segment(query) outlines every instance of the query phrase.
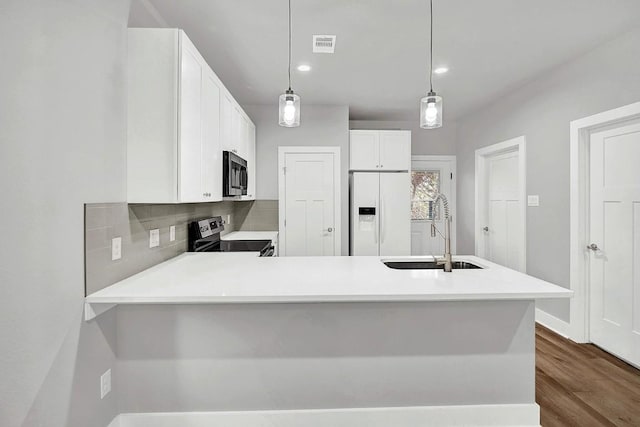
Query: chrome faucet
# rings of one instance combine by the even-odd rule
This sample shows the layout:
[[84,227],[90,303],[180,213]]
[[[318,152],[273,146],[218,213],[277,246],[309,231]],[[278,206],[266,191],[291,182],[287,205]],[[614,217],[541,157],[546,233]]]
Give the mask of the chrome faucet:
[[[431,215],[432,219],[431,230],[431,238],[436,237],[436,232],[444,238],[445,242],[445,252],[442,260],[436,261],[440,265],[444,265],[444,272],[452,272],[451,238],[451,221],[447,197],[440,193],[439,192],[431,206]],[[442,202],[444,213],[445,233],[443,237],[435,225],[435,214],[437,207],[440,202]]]

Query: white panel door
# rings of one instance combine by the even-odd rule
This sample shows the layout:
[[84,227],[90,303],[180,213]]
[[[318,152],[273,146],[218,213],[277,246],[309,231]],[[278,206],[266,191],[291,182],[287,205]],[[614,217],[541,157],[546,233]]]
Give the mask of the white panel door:
[[203,136],[202,141],[202,199],[208,201],[218,201],[222,200],[222,153],[220,141],[220,91],[215,76],[210,68],[206,65],[203,86],[202,129]]
[[[379,255],[379,224],[380,208],[379,204],[380,188],[380,174],[373,172],[357,172],[352,174],[351,191],[351,255],[360,256],[375,256]],[[374,214],[360,215],[360,208],[374,208]]]
[[350,132],[350,170],[375,170],[379,169],[379,131],[371,131],[358,130]]
[[523,262],[523,255],[521,251],[523,231],[524,226],[520,212],[519,177],[519,155],[518,150],[506,153],[495,155],[487,158],[486,165],[486,182],[487,186],[485,207],[486,211],[485,240],[485,256],[491,261],[519,271]]
[[181,66],[180,94],[179,167],[179,197],[181,202],[197,202],[202,200],[202,135],[202,96],[203,68],[199,54],[185,36],[183,43]]
[[390,171],[407,171],[411,169],[411,131],[380,131],[379,142],[379,169]]
[[335,223],[340,219],[334,217],[335,213],[334,204],[336,188],[334,180],[334,157],[333,153],[286,153],[284,162],[285,168],[285,244],[286,256],[335,256],[335,239],[341,238],[335,234]]
[[640,367],[640,169],[638,165],[640,158],[640,124],[634,124],[592,134],[590,147],[590,243],[597,245],[597,250],[590,250],[590,338],[593,343]]
[[[442,193],[449,200],[451,215],[453,215],[453,205],[455,201],[453,197],[453,179],[452,174],[453,160],[413,160],[412,165],[410,189],[412,193],[410,197],[412,202],[411,213],[411,255],[418,256],[440,256],[444,254],[444,239],[438,232],[435,237],[431,237],[431,231],[432,215],[435,215],[435,224],[438,230],[444,235],[444,211],[441,203],[437,209],[429,210],[429,201],[433,201],[438,193]],[[452,252],[455,252],[455,229],[452,225]]]
[[379,221],[380,223],[380,256],[406,256],[410,255],[411,249],[411,228],[410,175],[408,172],[403,173],[397,172],[391,172],[387,173],[380,173]]

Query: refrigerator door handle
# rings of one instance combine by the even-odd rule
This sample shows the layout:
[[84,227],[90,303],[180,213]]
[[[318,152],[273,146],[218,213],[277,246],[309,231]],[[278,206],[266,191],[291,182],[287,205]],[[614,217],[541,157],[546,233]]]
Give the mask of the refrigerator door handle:
[[379,218],[380,224],[380,239],[381,243],[384,243],[385,236],[384,215],[384,198],[382,192],[380,195],[380,214]]
[[[374,221],[374,242],[377,246],[378,242],[378,236],[379,222],[377,225]],[[380,214],[379,209],[379,207],[376,207],[378,211],[378,215],[375,216],[375,219],[379,221]]]

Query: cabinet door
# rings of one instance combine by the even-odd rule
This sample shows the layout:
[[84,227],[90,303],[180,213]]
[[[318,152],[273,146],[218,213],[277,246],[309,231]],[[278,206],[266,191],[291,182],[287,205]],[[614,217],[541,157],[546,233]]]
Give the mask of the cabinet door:
[[350,170],[379,170],[379,131],[350,131]]
[[232,105],[231,116],[231,121],[232,125],[231,132],[231,145],[229,150],[237,154],[242,157],[240,153],[239,147],[241,146],[241,141],[243,138],[243,129],[242,116],[240,112],[235,105]]
[[221,138],[221,142],[222,150],[227,151],[233,151],[234,148],[232,132],[233,134],[232,113],[234,108],[231,100],[227,94],[223,93],[220,98],[220,116]]
[[393,171],[406,171],[410,170],[411,156],[411,136],[410,131],[380,131],[379,142],[379,161],[380,165],[379,169]]
[[222,200],[222,152],[220,142],[220,89],[212,70],[207,65],[203,85],[202,132],[203,132],[202,147],[202,199],[208,201],[218,201]]
[[240,135],[238,147],[237,146],[239,156],[248,161],[249,151],[249,122],[239,110],[240,118]]
[[202,154],[201,150],[202,144],[202,96],[203,68],[200,56],[188,39],[184,36],[181,60],[179,140],[178,197],[181,202],[197,202],[202,200]]
[[242,200],[256,200],[256,157],[257,159],[256,150],[255,127],[252,123],[248,122],[247,123],[246,131],[247,130],[246,140],[247,144],[247,166],[248,178],[247,195],[241,197]]

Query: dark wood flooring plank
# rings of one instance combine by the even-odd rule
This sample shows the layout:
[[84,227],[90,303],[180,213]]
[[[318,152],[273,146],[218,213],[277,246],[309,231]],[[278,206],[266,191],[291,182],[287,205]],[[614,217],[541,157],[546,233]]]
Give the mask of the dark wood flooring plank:
[[542,427],[564,426],[589,427],[616,427],[608,419],[576,397],[570,392],[563,388],[561,384],[556,381],[552,378],[543,373],[538,373],[536,380],[536,400],[541,408],[541,423]]
[[571,426],[601,426],[605,427],[620,426],[640,426],[640,371],[594,345],[588,344],[578,344],[566,339],[543,327],[536,325],[536,399],[541,409],[541,423],[542,427]]

